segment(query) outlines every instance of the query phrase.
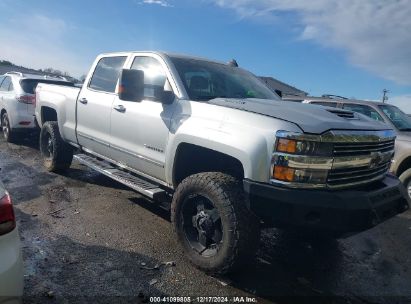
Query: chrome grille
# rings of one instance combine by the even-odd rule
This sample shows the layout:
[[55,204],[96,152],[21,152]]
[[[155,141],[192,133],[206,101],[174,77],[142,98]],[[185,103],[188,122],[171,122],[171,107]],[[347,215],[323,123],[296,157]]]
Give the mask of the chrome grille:
[[348,169],[344,169],[330,170],[327,181],[328,185],[332,187],[339,186],[348,185],[366,182],[371,181],[380,177],[386,174],[390,166],[390,162],[378,166],[374,168],[367,166],[356,168]]
[[[391,161],[394,151],[395,140],[385,140],[387,141],[375,142],[364,142],[358,143],[354,142],[340,143],[334,143],[334,162],[333,167],[329,172],[327,180],[327,185],[330,187],[342,187],[352,185],[369,183],[370,182],[382,178],[388,171],[390,167]],[[350,164],[346,166],[341,164]]]
[[371,153],[369,152],[385,152],[390,151],[394,149],[395,140],[388,140],[388,141],[368,143],[338,143],[334,144],[334,156],[347,156],[366,155]]

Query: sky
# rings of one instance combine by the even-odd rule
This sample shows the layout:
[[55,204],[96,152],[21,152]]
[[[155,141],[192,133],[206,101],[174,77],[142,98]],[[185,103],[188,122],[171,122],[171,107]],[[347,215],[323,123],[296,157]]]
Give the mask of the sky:
[[176,52],[204,57],[226,62],[234,58],[241,66],[257,75],[270,76],[292,85],[313,95],[332,94],[361,99],[381,100],[383,89],[389,89],[389,101],[411,114],[411,17],[411,0],[181,0],[101,0],[97,1],[9,0],[0,0],[0,59],[33,68],[53,68],[68,72],[76,78],[86,73],[97,54],[106,52],[136,50],[155,50]]

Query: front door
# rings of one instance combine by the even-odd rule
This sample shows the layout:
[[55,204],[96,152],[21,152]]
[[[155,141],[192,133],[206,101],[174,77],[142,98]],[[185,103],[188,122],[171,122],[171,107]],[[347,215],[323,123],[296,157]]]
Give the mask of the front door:
[[109,57],[102,57],[98,62],[86,88],[82,89],[78,98],[77,111],[77,133],[78,141],[81,146],[104,156],[108,156],[110,141],[110,116],[114,100],[116,96],[116,89],[120,73],[127,58],[126,56],[113,56]]
[[136,56],[131,63],[131,69],[136,69],[144,71],[145,99],[140,102],[121,101],[117,96],[113,104],[113,109],[111,115],[111,148],[112,158],[117,160],[138,171],[163,181],[165,181],[165,154],[171,120],[174,109],[176,105],[176,101],[168,105],[154,99],[153,86],[165,86],[167,82],[166,69],[164,62],[158,57],[148,55],[146,56]]

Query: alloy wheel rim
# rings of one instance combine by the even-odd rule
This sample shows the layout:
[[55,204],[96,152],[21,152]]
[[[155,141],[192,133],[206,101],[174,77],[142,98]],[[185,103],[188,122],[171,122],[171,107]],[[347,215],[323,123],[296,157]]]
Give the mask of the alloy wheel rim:
[[53,158],[54,148],[51,136],[47,133],[48,134],[45,134],[44,138],[41,143],[41,150],[44,157],[48,159],[52,159]]
[[193,195],[184,200],[182,207],[182,215],[180,219],[186,240],[189,243],[190,247],[203,257],[212,257],[217,254],[221,247],[223,239],[223,234],[221,218],[217,210],[209,199],[201,195]]
[[3,122],[2,127],[3,133],[5,138],[7,139],[9,135],[9,125],[8,120],[5,116],[3,119]]
[[47,143],[47,150],[49,154],[50,158],[53,154],[53,144],[51,138],[52,137],[49,137]]

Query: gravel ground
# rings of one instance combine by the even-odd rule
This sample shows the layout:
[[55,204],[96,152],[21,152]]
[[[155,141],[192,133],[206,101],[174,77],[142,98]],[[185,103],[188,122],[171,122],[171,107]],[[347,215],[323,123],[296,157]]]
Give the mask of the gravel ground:
[[[45,172],[42,166],[35,139],[24,141],[17,145],[6,143],[0,139],[0,176],[13,197],[22,241],[25,264],[25,292],[24,303],[136,303],[148,296],[191,296],[192,301],[198,296],[252,297],[259,302],[293,303],[297,301],[321,303],[411,303],[411,211],[407,212],[384,223],[375,228],[344,240],[319,244],[301,241],[274,229],[264,230],[257,259],[254,267],[244,269],[242,273],[221,278],[208,276],[192,267],[184,258],[172,235],[169,212],[154,204],[119,184],[75,162],[64,176]],[[145,269],[166,262],[174,262],[175,266],[167,264],[153,270]]]

